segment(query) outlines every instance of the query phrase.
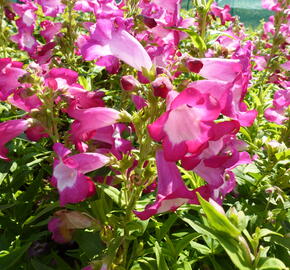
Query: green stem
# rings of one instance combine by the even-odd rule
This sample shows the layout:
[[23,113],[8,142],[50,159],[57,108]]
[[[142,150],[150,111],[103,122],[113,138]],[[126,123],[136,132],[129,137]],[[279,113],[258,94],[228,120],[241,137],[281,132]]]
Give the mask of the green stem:
[[1,46],[4,58],[6,57],[6,48],[7,44],[5,44],[6,39],[5,36],[3,28],[4,14],[4,0],[0,0],[0,46]]

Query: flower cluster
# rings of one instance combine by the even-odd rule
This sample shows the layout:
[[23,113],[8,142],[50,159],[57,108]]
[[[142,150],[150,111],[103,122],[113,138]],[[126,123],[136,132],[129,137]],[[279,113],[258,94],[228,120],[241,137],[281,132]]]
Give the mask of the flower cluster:
[[[199,204],[198,193],[218,208],[227,196],[236,186],[234,168],[241,164],[251,163],[253,159],[247,151],[248,145],[244,142],[246,130],[263,117],[280,125],[288,120],[290,92],[286,78],[289,71],[289,56],[285,56],[289,45],[289,9],[283,1],[262,1],[263,7],[277,12],[264,26],[260,47],[244,33],[244,29],[230,13],[229,5],[222,8],[215,3],[206,7],[194,18],[182,18],[181,13],[181,0],[164,1],[158,0],[122,1],[118,4],[113,0],[77,0],[73,1],[55,0],[44,1],[40,0],[29,1],[10,5],[10,13],[5,14],[14,34],[9,37],[21,51],[22,62],[4,57],[0,59],[0,101],[22,112],[17,118],[0,123],[0,158],[9,162],[13,157],[7,148],[7,143],[21,134],[31,141],[45,140],[51,152],[50,163],[52,171],[48,178],[52,187],[57,190],[60,207],[83,202],[88,204],[97,198],[98,187],[107,186],[107,194],[117,193],[122,211],[119,224],[131,222],[133,214],[143,221],[154,215],[175,210],[183,204]],[[49,228],[55,241],[62,243],[71,242],[73,230],[94,227],[98,221],[80,212],[59,210],[49,222]],[[251,98],[261,99],[261,92],[248,97],[253,85],[271,83],[280,87],[274,94],[273,107],[251,105]],[[224,31],[216,36],[214,42],[206,34],[204,29],[219,21]],[[143,194],[156,191],[155,201],[140,209],[136,204]],[[185,171],[199,179],[190,186],[183,176]],[[285,59],[279,64],[272,60],[280,52]],[[253,75],[260,71],[262,75],[259,83],[253,79]],[[271,51],[264,54],[264,46]],[[267,70],[272,70],[271,77]],[[107,260],[102,267],[106,268]]]

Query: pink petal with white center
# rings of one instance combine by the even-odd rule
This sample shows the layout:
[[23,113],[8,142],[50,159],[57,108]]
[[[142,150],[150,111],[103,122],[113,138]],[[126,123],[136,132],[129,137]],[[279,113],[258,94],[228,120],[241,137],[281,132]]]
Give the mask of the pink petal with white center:
[[52,184],[56,186],[59,192],[60,196],[60,202],[62,206],[68,203],[76,203],[84,200],[90,196],[94,193],[95,187],[92,181],[87,177],[83,174],[95,170],[105,165],[109,160],[106,156],[96,153],[89,153],[67,156],[72,152],[59,143],[55,143],[53,147],[54,151],[56,152],[60,159],[54,161],[54,167],[52,180]]

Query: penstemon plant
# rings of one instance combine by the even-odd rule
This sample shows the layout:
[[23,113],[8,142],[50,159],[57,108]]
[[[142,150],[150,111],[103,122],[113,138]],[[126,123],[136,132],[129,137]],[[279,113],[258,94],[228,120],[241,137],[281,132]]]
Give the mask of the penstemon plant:
[[0,182],[1,186],[0,225],[0,269],[133,269],[288,269],[289,265],[289,163],[289,74],[289,1],[262,1],[262,6],[275,12],[275,16],[265,23],[258,39],[256,32],[246,31],[236,18],[231,16],[229,6],[220,7],[213,1],[194,1],[192,11],[181,11],[181,1],[140,1],[86,0],[44,0],[9,2],[0,0],[0,54],[0,121]]

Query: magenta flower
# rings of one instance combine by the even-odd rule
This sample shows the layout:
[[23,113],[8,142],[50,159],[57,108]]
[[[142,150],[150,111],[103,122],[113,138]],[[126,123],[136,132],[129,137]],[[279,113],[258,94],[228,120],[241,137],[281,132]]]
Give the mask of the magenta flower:
[[42,7],[44,15],[47,16],[56,17],[57,15],[58,14],[63,12],[65,8],[65,6],[62,2],[61,0],[37,0],[37,3]]
[[19,48],[26,51],[30,54],[32,54],[36,49],[38,43],[37,42],[33,35],[35,21],[36,19],[35,11],[37,10],[37,6],[31,1],[30,2],[26,2],[22,4],[13,4],[12,6],[14,10],[20,18],[16,20],[16,24],[18,28],[18,34],[11,36],[11,40],[14,42],[18,44]]
[[216,2],[214,2],[211,6],[211,11],[213,14],[215,16],[220,18],[222,25],[223,25],[228,21],[235,21],[235,18],[231,16],[230,11],[231,9],[229,5],[225,5],[224,8],[218,6]]
[[9,103],[18,108],[27,112],[29,112],[33,109],[35,109],[41,106],[42,104],[41,100],[35,95],[31,95],[30,89],[21,87],[20,87],[13,91],[13,95],[9,96],[8,99]]
[[19,62],[13,61],[9,58],[3,58],[1,59],[0,60],[0,101],[5,101],[9,95],[13,93],[13,89],[14,90],[21,85],[20,84],[17,80],[27,72],[22,69],[23,64]]
[[43,36],[46,41],[47,42],[48,42],[52,41],[57,33],[60,32],[60,31],[62,27],[62,23],[59,22],[55,23],[48,20],[47,20],[40,22],[40,26],[45,30],[40,31],[41,36]]
[[287,109],[290,105],[290,90],[289,89],[285,89],[281,90],[275,91],[273,103],[273,107],[269,108],[266,109],[264,113],[265,118],[270,122],[274,122],[278,124],[282,124],[284,121],[288,120],[288,118],[285,114]]
[[163,151],[161,150],[156,152],[156,160],[158,175],[158,181],[157,194],[156,201],[152,204],[146,206],[145,210],[141,212],[135,211],[134,212],[140,219],[144,220],[149,218],[153,215],[169,211],[175,211],[179,207],[185,203],[198,204],[198,200],[195,192],[199,192],[205,199],[209,199],[209,191],[206,185],[198,188],[194,190],[189,190],[184,183],[181,177],[181,175],[175,163],[176,162],[170,162],[165,159]]
[[198,155],[187,155],[182,160],[182,166],[189,171],[191,169],[206,181],[211,192],[210,193],[211,198],[221,204],[226,194],[233,190],[236,183],[234,174],[230,171],[238,165],[251,162],[251,158],[247,152],[239,152],[244,146],[242,141],[238,141],[235,137],[235,135],[238,131],[240,126],[237,121],[227,121],[216,124],[211,131],[211,139],[208,143],[208,146]]
[[219,104],[215,98],[207,94],[203,94],[193,88],[187,88],[182,92],[172,101],[168,110],[164,113],[153,123],[148,126],[149,133],[152,138],[157,141],[161,141],[163,146],[165,158],[169,161],[176,161],[182,158],[187,152],[194,153],[199,153],[202,149],[203,145],[208,141],[209,137],[210,123],[219,116],[221,109]]
[[45,79],[45,84],[55,90],[58,89],[66,89],[70,86],[72,86],[76,85],[78,78],[78,73],[72,70],[64,68],[53,68],[46,74]]
[[92,25],[90,28],[90,37],[80,39],[78,43],[81,53],[85,60],[91,60],[98,59],[105,56],[113,56],[123,61],[129,65],[142,72],[142,67],[146,69],[150,70],[152,66],[152,63],[150,58],[146,51],[140,43],[121,26],[115,27],[114,22],[108,19],[98,19],[96,24]]
[[267,61],[264,56],[260,56],[256,55],[258,56],[254,56],[253,60],[255,64],[255,67],[254,68],[259,71],[263,71],[266,67],[267,65]]
[[75,119],[71,127],[71,132],[73,140],[76,143],[90,139],[94,134],[96,130],[109,126],[117,122],[117,120],[119,117],[119,112],[111,108],[97,107],[85,109],[79,109],[72,106],[68,112],[69,115]]
[[93,182],[84,174],[102,167],[109,162],[109,158],[101,154],[95,153],[84,153],[68,156],[72,152],[59,143],[55,143],[53,147],[54,150],[58,156],[58,159],[55,159],[54,163],[53,176],[51,180],[52,184],[56,186],[59,192],[60,197],[60,201],[61,207],[68,203],[76,203],[84,200],[89,196],[93,195],[95,187]]
[[5,148],[5,144],[11,140],[24,132],[30,126],[31,120],[26,120],[21,119],[17,120],[9,120],[5,122],[0,123],[0,132],[1,136],[0,147],[0,159],[9,160],[7,157],[8,149]]
[[196,59],[201,61],[203,65],[198,74],[199,74],[203,77],[210,80],[220,80],[230,82],[234,81],[238,75],[242,72],[242,66],[239,60],[228,59],[216,58],[202,58],[200,59]]
[[262,0],[262,7],[266,9],[278,12],[281,11],[281,5],[279,1],[277,0]]

